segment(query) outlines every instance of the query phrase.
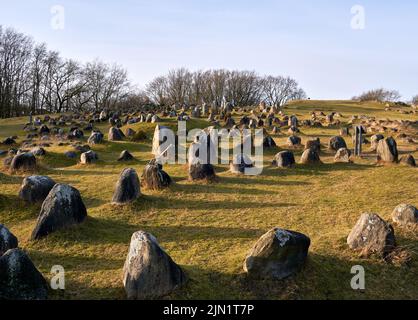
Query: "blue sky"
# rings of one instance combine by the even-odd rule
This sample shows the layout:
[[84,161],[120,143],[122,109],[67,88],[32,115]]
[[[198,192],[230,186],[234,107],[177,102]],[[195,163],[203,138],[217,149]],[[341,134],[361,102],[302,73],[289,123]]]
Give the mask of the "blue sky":
[[[177,67],[186,67],[192,70],[214,68],[254,70],[261,74],[288,75],[296,79],[312,99],[345,99],[369,89],[380,87],[399,90],[406,100],[418,93],[418,1],[410,0],[365,1],[287,0],[228,0],[119,0],[35,0],[0,0],[0,24],[31,35],[35,41],[47,43],[50,49],[60,51],[62,56],[79,60],[83,62],[99,58],[107,62],[116,62],[128,69],[131,80],[141,87],[153,78]],[[63,30],[54,30],[51,26],[51,7],[55,5],[61,5],[65,10],[65,26]],[[355,30],[351,28],[352,13],[351,8],[355,5],[362,5],[365,10],[365,30]]]

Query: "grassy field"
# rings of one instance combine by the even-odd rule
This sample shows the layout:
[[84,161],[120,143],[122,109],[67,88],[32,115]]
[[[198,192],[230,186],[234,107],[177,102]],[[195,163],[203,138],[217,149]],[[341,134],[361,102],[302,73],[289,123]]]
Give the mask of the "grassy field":
[[[80,190],[90,217],[82,225],[56,233],[40,241],[29,241],[30,235],[35,225],[40,206],[26,204],[17,197],[24,175],[10,175],[6,170],[0,171],[0,223],[5,225],[18,237],[20,244],[48,280],[52,265],[63,265],[66,271],[66,290],[62,292],[51,291],[50,299],[125,299],[122,281],[122,269],[132,233],[139,230],[151,231],[174,260],[184,268],[190,279],[186,286],[169,297],[175,299],[418,299],[418,230],[395,226],[395,233],[399,244],[413,255],[412,261],[405,265],[384,262],[376,258],[361,258],[347,247],[346,238],[362,212],[374,212],[389,220],[393,208],[402,202],[418,205],[418,169],[399,165],[377,166],[373,157],[358,159],[352,164],[333,164],[333,153],[325,150],[321,153],[322,166],[297,166],[293,169],[283,170],[270,166],[275,153],[286,148],[287,135],[282,134],[274,136],[279,148],[265,153],[265,167],[262,176],[250,177],[231,174],[226,166],[218,166],[219,183],[213,184],[187,182],[187,167],[182,165],[165,166],[166,170],[176,182],[170,189],[160,192],[142,190],[143,197],[131,205],[119,207],[110,204],[114,186],[120,172],[126,167],[134,167],[140,175],[144,166],[151,158],[151,143],[109,142],[93,147],[101,159],[97,164],[84,166],[65,158],[63,154],[71,146],[46,148],[48,155],[41,160],[40,174],[48,175],[58,182],[70,184]],[[284,281],[258,281],[247,279],[242,268],[245,255],[260,236],[273,227],[280,227],[301,232],[309,236],[312,242],[306,266],[300,274]],[[404,115],[394,111],[386,112],[381,104],[360,104],[343,101],[307,101],[290,104],[285,110],[288,115],[295,114],[300,118],[307,118],[312,110],[341,112],[345,118],[340,119],[346,123],[351,115],[372,115],[380,118],[417,120],[417,115]],[[24,136],[22,128],[27,118],[0,120],[0,140],[12,135]],[[350,287],[351,267],[360,264],[366,268],[366,291],[354,292]],[[326,144],[331,136],[338,135],[339,128],[319,128],[302,128],[301,136],[304,143],[308,137],[318,137]],[[129,163],[117,163],[118,154],[126,148],[138,159]],[[399,144],[400,153],[411,153],[418,159],[416,144]],[[152,124],[135,124],[134,129],[142,128],[151,134],[154,128]],[[194,120],[192,125],[204,128],[209,124],[204,120]],[[107,134],[107,123],[98,127]],[[302,151],[298,149],[295,153],[298,161]],[[348,145],[352,147],[351,139],[345,138]],[[418,138],[416,129],[412,134]]]

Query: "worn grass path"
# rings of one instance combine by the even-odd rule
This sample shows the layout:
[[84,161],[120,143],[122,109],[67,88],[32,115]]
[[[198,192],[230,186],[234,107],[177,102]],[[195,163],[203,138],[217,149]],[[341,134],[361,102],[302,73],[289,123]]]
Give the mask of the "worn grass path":
[[[346,247],[346,237],[362,212],[376,212],[389,221],[393,208],[400,203],[418,204],[418,169],[395,165],[376,167],[373,158],[359,159],[353,164],[333,164],[333,155],[325,150],[321,155],[324,165],[312,167],[299,165],[289,170],[282,170],[269,166],[274,154],[285,147],[286,135],[279,135],[274,137],[280,148],[266,153],[263,175],[255,177],[237,176],[228,172],[226,167],[216,167],[221,180],[217,184],[192,183],[187,181],[187,168],[181,165],[166,166],[165,170],[174,178],[175,183],[170,189],[160,192],[142,190],[144,196],[131,206],[116,207],[109,204],[116,179],[124,167],[134,167],[140,175],[147,161],[151,158],[150,143],[107,143],[93,148],[102,160],[95,165],[81,166],[74,160],[66,160],[62,153],[71,147],[47,147],[48,155],[42,159],[40,173],[48,175],[60,183],[68,183],[79,189],[87,207],[89,218],[80,226],[56,233],[40,241],[28,241],[41,206],[26,205],[17,196],[24,175],[11,175],[5,171],[0,172],[0,223],[4,224],[19,238],[20,246],[26,251],[46,278],[50,278],[50,270],[53,265],[63,265],[66,271],[66,290],[62,292],[51,292],[51,299],[125,299],[122,281],[122,269],[132,233],[138,230],[151,231],[174,260],[184,268],[190,277],[188,285],[168,298],[197,299],[392,299],[418,299],[418,231],[394,226],[399,244],[415,254],[412,263],[400,266],[383,262],[375,258],[363,259]],[[246,254],[257,239],[268,230],[276,226],[306,233],[312,241],[308,263],[300,274],[286,281],[256,281],[247,279],[241,268]],[[372,104],[357,104],[341,101],[312,101],[291,105],[285,112],[306,118],[313,109],[342,112],[345,122],[351,114],[374,115],[378,118],[418,120],[416,116],[382,111],[383,106]],[[350,268],[358,263],[366,268],[366,291],[356,292],[350,288]],[[9,120],[0,120],[0,139],[13,135],[23,136],[22,126],[26,119],[18,118]],[[330,137],[338,134],[338,129],[302,129],[302,139],[319,136],[324,144]],[[115,161],[122,149],[127,149],[139,160],[123,164]],[[400,145],[401,152],[409,152],[418,158],[416,145]],[[141,128],[153,132],[153,124],[136,124],[135,128]],[[194,125],[208,126],[206,121],[195,121]],[[99,127],[107,134],[107,124]],[[297,161],[301,154],[300,150],[296,152]],[[352,147],[350,139],[345,140]]]

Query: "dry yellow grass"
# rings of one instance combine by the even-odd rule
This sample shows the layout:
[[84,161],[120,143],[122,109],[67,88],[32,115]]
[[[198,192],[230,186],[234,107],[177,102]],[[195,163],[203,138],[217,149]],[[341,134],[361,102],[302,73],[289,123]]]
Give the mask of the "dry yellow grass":
[[[170,189],[160,192],[142,190],[145,196],[130,206],[116,207],[109,204],[116,179],[123,168],[132,166],[140,174],[147,161],[151,159],[150,143],[114,142],[94,147],[101,160],[98,164],[83,166],[76,164],[76,160],[66,160],[62,153],[69,147],[46,148],[49,154],[43,159],[40,173],[48,175],[60,183],[67,183],[79,189],[87,207],[89,218],[80,226],[56,233],[40,241],[29,241],[30,234],[35,225],[39,207],[26,205],[17,196],[24,175],[12,175],[4,171],[0,174],[0,222],[6,225],[19,239],[20,243],[46,278],[50,277],[49,270],[54,265],[63,265],[66,271],[66,290],[62,292],[51,291],[51,299],[125,299],[122,281],[122,270],[132,232],[143,230],[153,233],[165,249],[188,273],[190,280],[186,286],[168,298],[175,299],[241,299],[254,298],[277,299],[418,299],[418,256],[418,236],[417,231],[394,226],[399,245],[408,249],[412,256],[410,264],[386,263],[375,258],[363,259],[346,247],[346,237],[362,212],[376,212],[389,221],[393,208],[402,202],[418,205],[418,169],[398,165],[376,166],[373,158],[357,159],[354,164],[333,164],[333,154],[325,151],[321,155],[324,165],[311,167],[298,165],[294,169],[282,170],[269,166],[274,154],[285,147],[286,135],[278,135],[275,139],[280,148],[265,154],[265,168],[262,175],[257,177],[237,176],[228,172],[226,167],[218,166],[219,184],[188,183],[186,167],[180,165],[166,166],[165,170],[174,178],[175,183]],[[272,227],[281,227],[305,233],[312,241],[308,262],[301,274],[284,281],[250,281],[243,275],[242,264],[246,253],[260,236]],[[379,118],[418,120],[416,116],[382,111],[382,104],[359,104],[342,101],[308,101],[293,103],[286,109],[287,113],[307,118],[313,109],[342,112],[345,123],[351,114],[373,115]],[[351,266],[362,264],[366,270],[366,290],[362,292],[353,291],[350,286]],[[26,119],[0,120],[0,139],[12,135],[23,135],[21,128]],[[337,128],[301,129],[303,142],[309,137],[320,137],[325,144],[331,136],[339,134]],[[124,165],[115,161],[122,149],[128,149],[138,160]],[[399,145],[401,152],[409,152],[418,157],[416,145]],[[153,125],[135,124],[152,133]],[[206,121],[195,121],[194,125],[207,125]],[[100,127],[106,133],[107,124]],[[295,152],[298,161],[300,150]],[[345,140],[352,147],[350,139]]]

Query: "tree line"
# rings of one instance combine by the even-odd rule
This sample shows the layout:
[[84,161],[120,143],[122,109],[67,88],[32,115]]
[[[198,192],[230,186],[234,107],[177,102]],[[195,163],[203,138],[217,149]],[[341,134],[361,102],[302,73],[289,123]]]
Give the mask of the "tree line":
[[0,24],[0,117],[4,118],[18,116],[31,113],[35,114],[61,112],[73,110],[98,110],[102,108],[111,108],[131,92],[126,70],[116,64],[112,65],[106,64],[98,60],[84,64],[71,59],[63,59],[58,52],[48,50],[46,44],[37,44],[29,37],[10,28],[4,29]]
[[159,105],[168,105],[178,104],[199,105],[204,103],[215,106],[220,106],[224,98],[229,102],[233,102],[237,106],[250,106],[257,105],[264,101],[267,105],[282,106],[290,100],[295,100],[306,99],[306,94],[304,90],[300,88],[296,80],[289,77],[277,76],[266,76],[262,77],[253,71],[231,71],[223,69],[191,72],[184,68],[174,70],[170,71],[167,75],[158,77],[149,83],[146,87],[145,93],[152,102]]
[[155,78],[141,90],[134,89],[128,79],[127,70],[116,64],[107,64],[98,60],[82,64],[76,60],[62,58],[58,52],[49,50],[45,44],[35,43],[32,38],[11,28],[3,28],[0,24],[0,118],[6,118],[30,114],[55,113],[71,111],[98,111],[102,109],[130,108],[145,104],[151,104],[170,107],[175,104],[198,105],[205,104],[219,106],[224,99],[238,106],[252,106],[264,102],[269,105],[281,106],[290,100],[306,98],[306,94],[294,79],[287,77],[259,76],[255,71],[229,71],[224,69],[192,72],[184,68],[173,70],[166,75]]

